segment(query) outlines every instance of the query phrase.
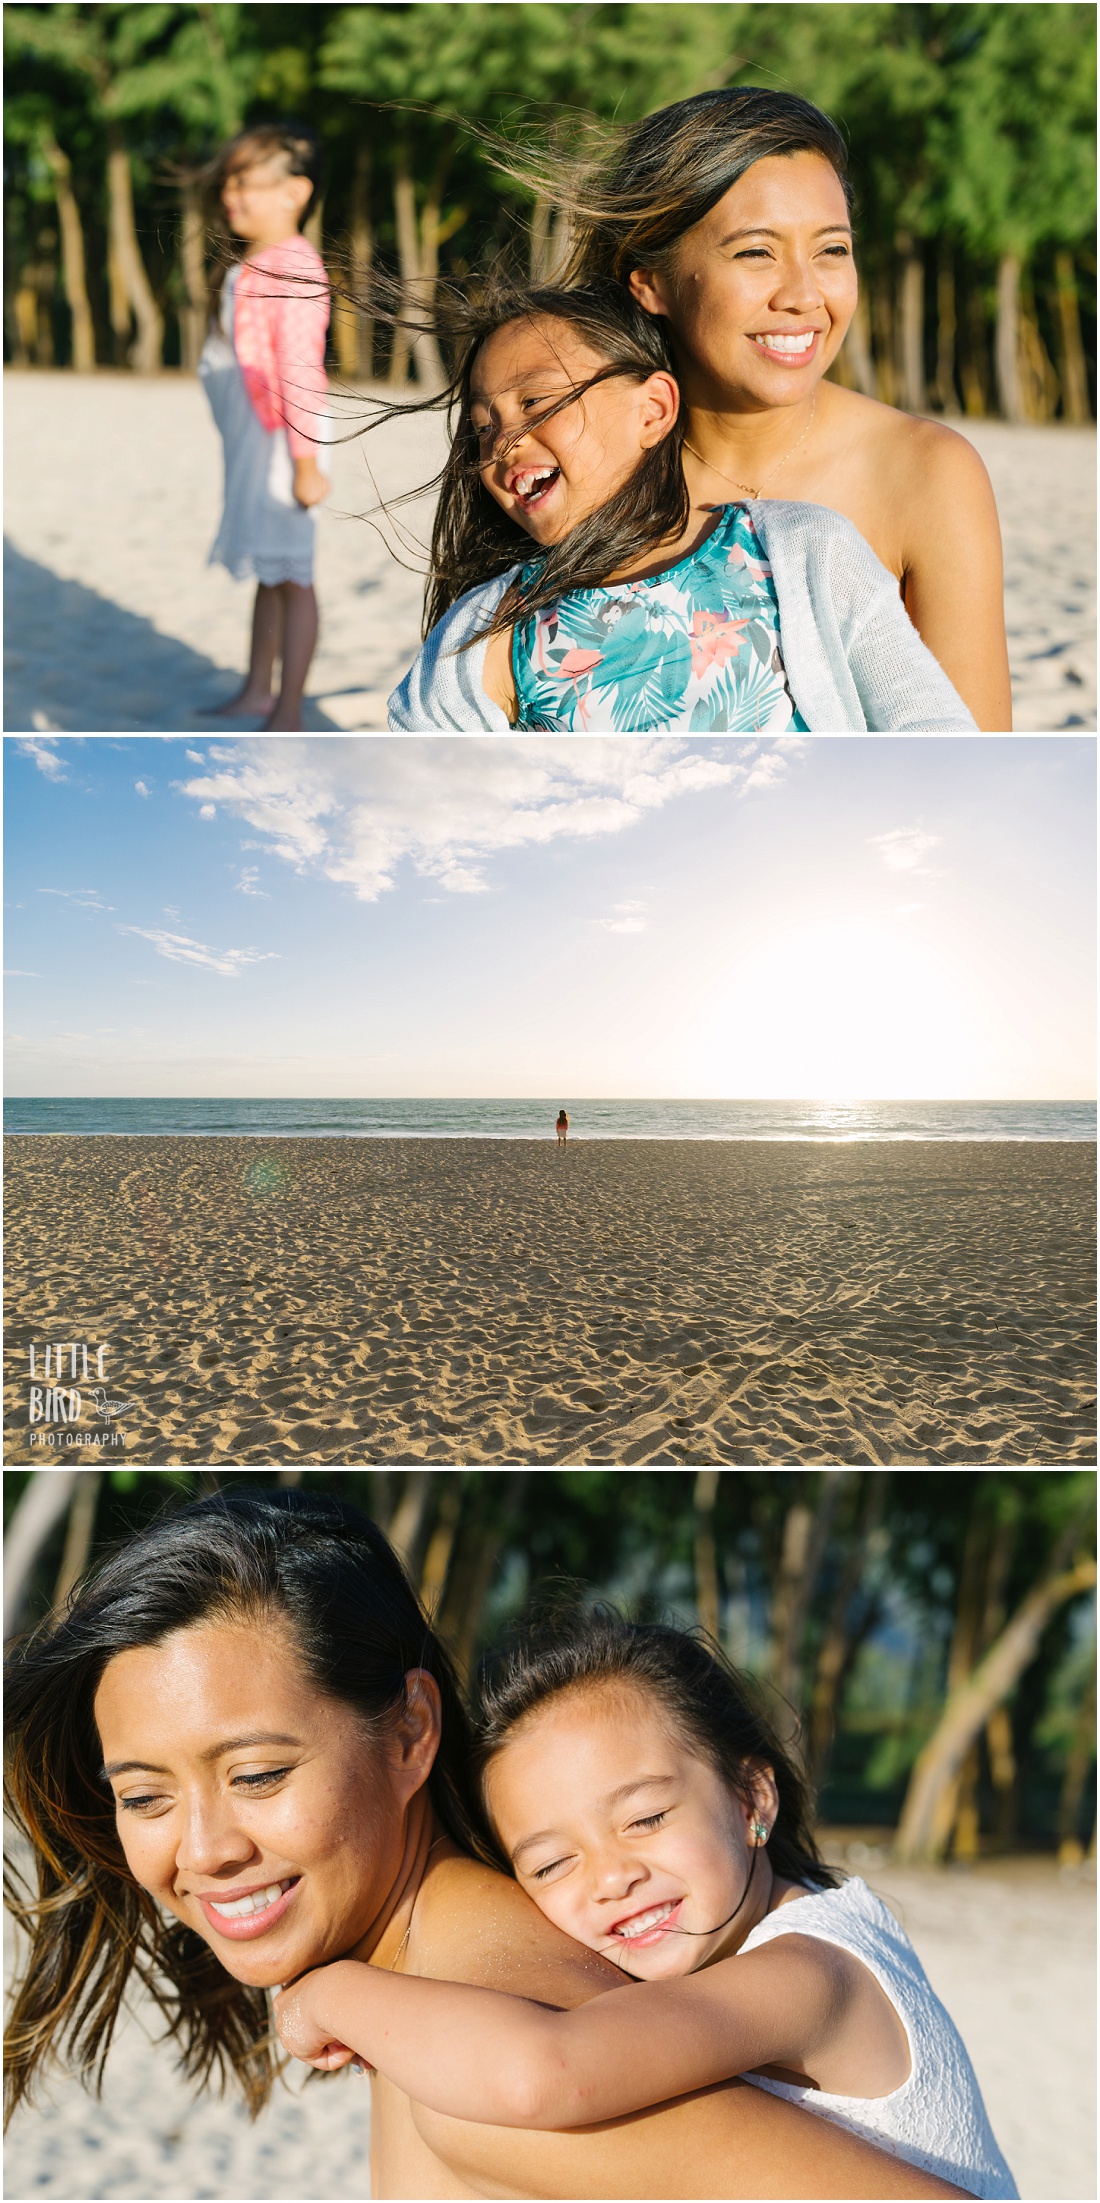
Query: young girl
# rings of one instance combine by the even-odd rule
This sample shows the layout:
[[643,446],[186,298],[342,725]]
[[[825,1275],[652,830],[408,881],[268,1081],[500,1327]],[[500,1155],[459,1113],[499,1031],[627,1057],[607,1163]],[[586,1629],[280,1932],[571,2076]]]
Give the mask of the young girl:
[[[316,187],[319,149],[308,133],[271,126],[248,130],[225,148],[215,167],[215,180],[230,229],[250,247],[245,258],[228,270],[222,287],[219,322],[208,337],[199,369],[224,446],[225,508],[209,562],[223,564],[237,578],[256,577],[249,672],[243,688],[218,710],[221,716],[262,716],[265,729],[300,731],[304,686],[319,631],[313,576],[315,511],[332,487],[318,460],[326,434],[324,357],[330,298],[323,262],[300,231]],[[281,661],[280,690],[274,694],[275,660]]]
[[579,289],[491,293],[478,315],[452,390],[459,409],[433,536],[428,640],[389,706],[389,724],[398,729],[742,732],[971,731],[973,719],[906,617],[896,584],[849,521],[821,506],[760,499],[693,506],[684,480],[678,386],[669,366],[662,326],[613,281],[600,281]]
[[1018,2192],[992,2133],[965,2049],[898,1922],[858,1878],[837,1887],[810,1834],[807,1791],[791,1757],[734,1676],[693,1636],[600,1613],[565,1622],[513,1655],[486,1688],[482,1729],[482,1786],[504,1862],[543,1913],[578,1942],[616,1961],[638,1993],[604,1995],[570,2012],[477,1988],[341,1961],[307,1974],[276,1998],[276,2018],[283,2046],[307,2063],[330,2069],[357,2057],[433,2111],[492,2125],[555,2130],[596,2125],[740,2075],[842,2125],[977,2197],[1010,2198]]

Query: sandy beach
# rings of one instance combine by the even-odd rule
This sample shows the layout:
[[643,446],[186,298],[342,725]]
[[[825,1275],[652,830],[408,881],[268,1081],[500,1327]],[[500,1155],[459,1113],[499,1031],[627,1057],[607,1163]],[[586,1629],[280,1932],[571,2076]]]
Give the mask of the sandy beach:
[[[124,374],[10,373],[6,374],[6,728],[10,731],[212,731],[201,710],[231,694],[242,673],[253,586],[205,564],[220,510],[221,449],[199,382],[172,372],[150,380]],[[954,422],[979,450],[992,475],[1005,537],[1007,614],[1016,730],[1029,732],[1096,727],[1094,431],[1086,428]],[[320,515],[317,573],[323,633],[310,678],[307,728],[376,731],[385,726],[385,700],[419,647],[424,544],[430,532],[432,500],[395,510],[388,538],[406,564],[360,516],[378,502],[370,479],[387,499],[431,479],[444,454],[442,425],[410,416],[367,438],[341,443],[333,453],[334,494]],[[344,435],[353,433],[363,407],[353,395],[339,401]]]
[[[972,1870],[902,1870],[857,1845],[846,1863],[878,1889],[901,1920],[967,2044],[996,2134],[1024,2198],[1085,2198],[1095,2194],[1095,1870],[1065,1876],[1048,1862],[1028,1859],[987,1862]],[[10,2198],[366,2198],[369,2091],[355,2076],[281,2086],[254,2127],[236,2105],[210,2097],[195,2107],[167,2049],[154,2047],[157,2017],[140,2004],[119,2031],[109,2059],[103,2101],[96,2105],[73,2080],[54,2079],[43,2107],[17,2113],[7,2143],[5,2194]]]
[[[595,1464],[1051,1464],[1094,1460],[1093,1223],[1095,1147],[1071,1142],[806,1143],[610,1140],[558,1148],[529,1141],[57,1137],[7,1140],[7,1461],[60,1459],[29,1443],[28,1350],[49,1340],[109,1342],[106,1393],[130,1406],[114,1418],[129,1460],[155,1465],[392,1462]],[[85,1382],[80,1433],[100,1428]]]

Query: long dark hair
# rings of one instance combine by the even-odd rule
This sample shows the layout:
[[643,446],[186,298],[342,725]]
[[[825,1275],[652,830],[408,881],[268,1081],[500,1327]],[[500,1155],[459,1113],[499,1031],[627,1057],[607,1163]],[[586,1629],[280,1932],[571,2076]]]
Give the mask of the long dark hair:
[[556,211],[566,245],[558,281],[583,284],[603,275],[626,284],[633,268],[667,266],[680,239],[697,224],[753,164],[762,158],[812,152],[824,157],[835,170],[851,207],[846,144],[839,128],[823,112],[796,94],[761,88],[737,86],[700,93],[663,108],[617,131],[605,123],[568,122],[551,147],[505,147],[498,138],[491,147],[494,164]]
[[500,265],[464,285],[440,281],[432,305],[408,299],[386,275],[373,273],[366,289],[335,285],[337,295],[416,338],[429,336],[446,366],[444,384],[423,397],[390,403],[370,399],[367,431],[416,413],[445,414],[451,438],[447,460],[438,477],[379,506],[386,513],[438,490],[422,629],[426,633],[462,594],[517,565],[534,566],[525,586],[513,585],[480,635],[500,633],[573,589],[600,586],[621,564],[680,538],[691,508],[681,466],[682,427],[678,419],[664,438],[644,453],[624,487],[557,544],[543,551],[493,498],[481,479],[477,441],[471,422],[471,382],[479,351],[491,336],[509,324],[529,320],[565,324],[604,362],[598,372],[547,408],[544,419],[579,401],[596,383],[620,377],[640,383],[656,372],[672,372],[664,325],[644,311],[623,286],[600,279],[572,289],[523,283]]
[[[836,1877],[821,1858],[813,1832],[812,1794],[795,1752],[780,1740],[757,1683],[735,1670],[703,1635],[656,1623],[631,1623],[606,1603],[590,1608],[569,1602],[544,1612],[483,1663],[480,1673],[476,1752],[482,1781],[493,1758],[529,1716],[560,1694],[588,1692],[602,1685],[629,1686],[649,1695],[690,1749],[709,1763],[734,1793],[752,1806],[751,1773],[755,1764],[772,1766],[780,1805],[767,1847],[772,1866],[778,1876],[820,1887],[835,1887]],[[514,1871],[502,1850],[497,1856],[508,1872]]]
[[5,2079],[7,2116],[29,2092],[44,2061],[64,2054],[98,2090],[126,1985],[133,1973],[152,1994],[180,2051],[183,2072],[200,2085],[236,2076],[253,2117],[265,2103],[281,2059],[271,2033],[266,1992],[232,1980],[200,1935],[162,1914],[129,1872],[116,1831],[114,1801],[104,1783],[92,1701],[108,1660],[208,1618],[285,1616],[307,1673],[320,1691],[355,1708],[375,1728],[404,1708],[407,1670],[424,1667],[437,1679],[443,1703],[443,1735],[428,1787],[440,1824],[463,1851],[487,1859],[492,1853],[472,1769],[469,1726],[452,1669],[384,1535],[367,1518],[328,1495],[272,1489],[219,1494],[164,1518],[123,1546],[74,1592],[64,1619],[17,1644],[7,1665],[9,1758],[4,1791],[9,1813],[36,1856],[37,1900],[18,1876],[8,1887],[12,1908],[31,1940],[8,2034]]

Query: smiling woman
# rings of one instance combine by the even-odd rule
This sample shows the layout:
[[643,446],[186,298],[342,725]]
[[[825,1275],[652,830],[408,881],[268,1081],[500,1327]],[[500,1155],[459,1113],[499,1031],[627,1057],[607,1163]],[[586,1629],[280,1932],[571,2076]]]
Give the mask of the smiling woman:
[[[622,1973],[545,1920],[520,1888],[484,1862],[489,1839],[474,1789],[465,1718],[448,1662],[385,1540],[373,1525],[331,1499],[289,1490],[217,1497],[167,1517],[119,1551],[75,1594],[65,1618],[15,1646],[8,1685],[10,1811],[35,1852],[39,1896],[16,1907],[32,1943],[11,2019],[6,2074],[9,2108],[21,2102],[51,2056],[63,2055],[89,2083],[101,2074],[128,1981],[136,1974],[159,2004],[191,2080],[237,2079],[254,2115],[266,2103],[277,2068],[269,1997],[283,1985],[339,1959],[507,1991],[564,2009],[622,1985]],[[431,2112],[394,2084],[375,2082],[370,2191],[374,2196],[937,2196],[961,2192],[757,2090],[735,2084],[574,2134],[525,2134]]]

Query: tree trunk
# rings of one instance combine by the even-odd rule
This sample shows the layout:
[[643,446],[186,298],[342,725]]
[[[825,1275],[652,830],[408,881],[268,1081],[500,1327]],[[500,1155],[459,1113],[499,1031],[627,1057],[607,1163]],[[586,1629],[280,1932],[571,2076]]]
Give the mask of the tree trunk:
[[716,1470],[700,1470],[697,1474],[694,1487],[694,1547],[696,1603],[700,1623],[713,1640],[719,1640],[719,1590],[714,1527],[714,1512],[720,1473]]
[[370,278],[373,261],[373,234],[370,216],[370,144],[365,138],[359,139],[352,183],[346,277],[346,297],[333,296],[333,335],[341,375],[350,380],[371,380],[373,376],[373,319],[369,311]]
[[987,326],[983,285],[972,276],[966,289],[965,344],[960,357],[960,376],[966,418],[983,418],[986,414],[989,400]]
[[1006,254],[1001,257],[998,270],[997,316],[995,344],[995,359],[998,401],[1002,417],[1017,424],[1025,418],[1020,371],[1020,289],[1021,263],[1018,255]]
[[324,196],[315,194],[309,215],[302,233],[320,257],[323,250],[323,230]]
[[528,1480],[528,1471],[512,1471],[505,1489],[503,1503],[497,1503],[491,1523],[486,1524],[479,1513],[466,1525],[450,1575],[438,1623],[440,1633],[448,1647],[461,1681],[465,1682],[476,1656],[484,1610],[502,1549],[516,1521]]
[[1031,1590],[986,1656],[947,1701],[940,1722],[916,1761],[898,1827],[894,1855],[902,1863],[934,1863],[942,1854],[948,1831],[944,1832],[941,1805],[945,1789],[955,1786],[966,1755],[996,1706],[1002,1703],[1033,1659],[1046,1624],[1061,1605],[1096,1582],[1096,1562],[1084,1558],[1069,1568],[1060,1565]]
[[418,380],[426,389],[434,391],[442,388],[447,379],[435,335],[430,326],[438,280],[440,245],[457,225],[454,220],[444,225],[441,219],[443,189],[452,160],[452,149],[449,144],[440,152],[427,193],[420,224],[419,269],[416,294],[417,305],[424,322],[421,333],[414,338],[413,357]]
[[529,272],[531,285],[536,287],[547,283],[550,260],[551,238],[551,207],[548,198],[538,196],[532,210],[530,229]]
[[[158,373],[162,363],[163,319],[152,292],[141,255],[134,219],[130,156],[118,132],[113,133],[108,154],[109,217],[112,258],[126,298],[137,322],[137,334],[129,353],[130,364],[138,374]],[[118,330],[112,301],[112,321]]]
[[865,396],[875,398],[878,394],[871,340],[871,329],[866,293],[861,284],[855,312],[844,341],[842,351],[852,374],[855,388]]
[[941,248],[937,272],[937,324],[936,401],[943,413],[954,414],[958,409],[955,380],[957,316],[954,265],[949,248]]
[[434,1617],[444,1592],[461,1514],[467,1473],[460,1471],[443,1472],[446,1477],[435,1522],[424,1559],[419,1588],[420,1599],[430,1617]]
[[72,367],[78,373],[92,373],[96,367],[94,327],[86,283],[84,239],[79,209],[72,187],[70,162],[50,130],[45,129],[41,138],[43,154],[54,176],[61,241],[63,282],[71,316]]
[[872,286],[871,317],[873,327],[876,376],[876,394],[883,403],[896,405],[898,395],[895,362],[895,323],[893,290],[889,277],[883,274]]
[[419,260],[414,187],[407,145],[399,144],[395,154],[393,189],[395,226],[402,291],[399,321],[394,331],[389,373],[390,384],[398,389],[407,382],[413,335],[407,321],[415,296],[415,288],[419,273]]
[[4,1537],[3,1590],[5,1640],[15,1635],[22,1626],[35,1568],[41,1553],[69,1506],[79,1472],[51,1470],[33,1472],[15,1507]]
[[375,1470],[367,1472],[370,1488],[369,1513],[371,1518],[387,1536],[394,1511],[393,1479],[390,1470]]
[[407,1473],[405,1486],[388,1532],[389,1540],[402,1564],[410,1574],[415,1574],[414,1565],[423,1530],[428,1502],[438,1472],[426,1470],[411,1470]]
[[1086,1855],[1079,1824],[1081,1804],[1090,1768],[1096,1755],[1096,1704],[1095,1640],[1089,1676],[1081,1699],[1065,1766],[1059,1811],[1059,1842],[1058,1861],[1060,1866],[1078,1866]]
[[924,267],[910,240],[901,240],[902,263],[899,290],[898,331],[900,396],[903,407],[913,413],[923,413],[927,403],[924,368]]
[[300,1468],[280,1471],[277,1479],[278,1485],[290,1488],[295,1488],[300,1486],[303,1472]]
[[878,1470],[867,1478],[861,1521],[849,1541],[844,1567],[819,1651],[811,1704],[809,1749],[808,1756],[815,1790],[822,1786],[828,1766],[835,1724],[835,1709],[841,1683],[848,1666],[852,1637],[850,1622],[853,1601],[864,1574],[869,1551],[881,1523],[890,1479],[889,1471]]
[[1057,298],[1061,344],[1061,373],[1063,414],[1065,419],[1077,425],[1087,424],[1091,421],[1086,358],[1082,336],[1078,291],[1073,254],[1066,250],[1059,250],[1055,257]]
[[817,1473],[816,1510],[801,1497],[790,1507],[785,1522],[781,1557],[772,1615],[771,1681],[784,1699],[797,1702],[800,1696],[802,1640],[835,1509],[851,1472],[829,1471]]
[[70,1507],[66,1540],[53,1598],[53,1611],[59,1616],[64,1609],[70,1593],[83,1575],[90,1557],[102,1471],[77,1472],[75,1488]]
[[209,322],[209,291],[206,272],[204,247],[205,229],[200,188],[194,179],[186,179],[181,186],[182,211],[181,264],[186,302],[179,311],[181,354],[181,365],[186,373],[197,372]]

